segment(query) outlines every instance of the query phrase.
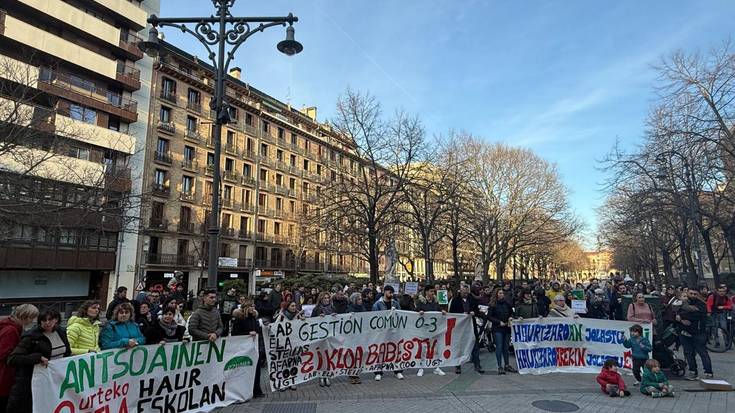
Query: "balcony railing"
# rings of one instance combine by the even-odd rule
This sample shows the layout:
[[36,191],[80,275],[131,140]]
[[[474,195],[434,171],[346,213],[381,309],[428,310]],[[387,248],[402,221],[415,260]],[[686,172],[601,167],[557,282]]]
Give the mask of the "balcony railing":
[[223,174],[223,178],[228,181],[233,182],[239,182],[240,180],[240,176],[237,172],[225,170]]
[[203,112],[202,111],[202,107],[200,102],[188,101],[187,102],[187,108],[192,111],[199,113]]
[[195,257],[191,255],[169,254],[160,254],[148,253],[146,256],[146,263],[153,265],[169,265],[173,266],[177,265],[182,266],[195,266]]
[[289,193],[289,189],[286,187],[282,185],[275,185],[275,193],[281,195],[287,196]]
[[174,123],[169,121],[168,122],[160,120],[157,123],[157,129],[166,132],[170,134],[174,134],[175,132],[175,125]]
[[240,230],[238,233],[238,237],[242,239],[253,239],[253,233],[250,231],[244,230]]
[[253,260],[249,258],[238,258],[238,267],[245,268],[251,268],[253,263]]
[[177,229],[179,233],[192,234],[196,233],[196,224],[192,222],[180,222]]
[[248,124],[244,124],[244,131],[254,136],[257,136],[257,128],[254,126]]
[[185,192],[181,191],[180,194],[179,198],[181,201],[188,202],[194,202],[195,200],[195,195],[193,191]]
[[259,158],[261,165],[266,166],[272,166],[273,164],[273,159],[265,155],[260,155]]
[[143,56],[143,52],[139,49],[138,44],[142,39],[135,34],[121,29],[120,38],[120,47],[124,49],[133,55],[138,59],[141,59]]
[[175,92],[166,90],[161,90],[160,94],[160,98],[169,102],[173,103],[177,103],[177,96]]
[[172,163],[171,153],[168,151],[155,151],[154,158],[154,160],[161,163],[170,164]]
[[116,72],[116,79],[122,83],[130,89],[134,90],[138,90],[141,86],[140,79],[140,71],[134,67],[126,65],[125,63],[120,61],[117,65]]
[[214,165],[210,164],[203,168],[205,174],[208,175],[213,176],[214,172]]
[[289,171],[289,165],[284,162],[280,160],[277,160],[276,163],[276,167],[277,169],[282,171],[287,172]]
[[182,162],[182,168],[185,169],[189,170],[194,171],[198,170],[198,163],[197,159],[184,159]]
[[53,70],[46,67],[41,67],[38,81],[40,85],[47,85],[46,88],[54,88],[74,95],[78,97],[88,98],[105,105],[110,105],[127,113],[126,119],[137,118],[137,101],[124,97],[117,93],[98,87],[93,83],[84,81],[69,74]]
[[255,160],[256,158],[256,153],[252,150],[247,150],[247,149],[243,151],[243,157],[251,160]]
[[231,227],[221,227],[220,232],[221,235],[225,237],[235,237],[235,229]]
[[196,130],[187,129],[185,133],[185,139],[187,139],[201,144],[202,143],[204,142],[204,139],[202,135]]
[[166,231],[168,228],[168,221],[165,219],[161,217],[155,217],[155,216],[150,218],[148,228],[153,230],[157,230]]
[[245,185],[253,187],[255,186],[255,178],[251,176],[242,176],[241,181],[242,184]]
[[225,152],[235,155],[239,155],[239,151],[235,143],[224,143],[223,146]]
[[255,213],[256,209],[255,205],[253,204],[242,204],[240,209],[244,212]]
[[168,197],[170,194],[170,188],[168,185],[156,183],[152,185],[152,193],[155,195],[159,196]]

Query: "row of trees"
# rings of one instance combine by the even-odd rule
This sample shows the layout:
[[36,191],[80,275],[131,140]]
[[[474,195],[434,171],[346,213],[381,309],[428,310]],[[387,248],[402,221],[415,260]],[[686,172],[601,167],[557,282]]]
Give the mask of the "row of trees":
[[491,144],[466,134],[456,133],[428,139],[419,119],[400,112],[386,118],[374,97],[348,90],[339,101],[333,127],[353,143],[357,156],[363,160],[356,173],[333,182],[321,191],[319,207],[309,213],[302,229],[302,234],[311,234],[318,249],[358,255],[369,263],[371,281],[378,282],[380,257],[393,241],[399,246],[400,263],[410,275],[415,269],[415,258],[425,261],[427,280],[434,280],[433,262],[438,259],[451,259],[456,276],[466,260],[474,263],[485,281],[489,280],[491,264],[500,280],[511,266],[526,274],[533,268],[546,268],[579,232],[581,224],[568,205],[568,189],[562,184],[556,167],[528,150],[495,143]]
[[658,277],[662,269],[666,281],[673,282],[675,272],[690,274],[689,284],[702,282],[703,273],[711,273],[716,283],[720,282],[721,263],[728,258],[735,262],[735,86],[735,57],[731,42],[726,42],[707,53],[677,52],[665,57],[657,68],[660,80],[657,86],[658,99],[651,107],[643,142],[632,151],[623,151],[618,144],[606,160],[605,166],[610,175],[608,183],[609,197],[600,212],[603,240],[614,252],[616,266],[639,276]]

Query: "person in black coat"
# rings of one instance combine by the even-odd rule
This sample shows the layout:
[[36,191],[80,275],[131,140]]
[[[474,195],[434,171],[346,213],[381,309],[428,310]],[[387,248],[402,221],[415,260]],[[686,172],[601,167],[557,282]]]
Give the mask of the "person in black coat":
[[265,347],[261,328],[258,319],[259,315],[251,300],[245,300],[238,309],[233,310],[232,327],[231,335],[234,336],[248,335],[253,336],[258,336],[259,359],[256,368],[256,372],[254,381],[253,394],[255,398],[264,397],[260,382],[260,370],[265,364]]
[[16,380],[10,391],[7,408],[7,412],[22,413],[32,413],[32,404],[31,383],[34,366],[40,364],[47,366],[50,360],[71,356],[71,348],[67,339],[66,332],[58,326],[61,316],[56,310],[46,310],[39,315],[37,327],[25,334],[13,352],[7,358],[8,365],[16,367]]
[[269,322],[272,322],[275,315],[280,309],[273,306],[273,305],[266,292],[262,290],[255,302],[255,309],[259,315],[259,317],[264,319]]
[[177,324],[174,318],[176,312],[175,307],[167,307],[162,311],[161,318],[153,321],[143,332],[146,339],[146,343],[151,344],[159,343],[163,344],[171,342],[182,342],[186,329],[185,327]]
[[490,302],[488,313],[488,318],[492,323],[492,329],[496,345],[496,349],[495,353],[498,366],[498,374],[502,375],[508,372],[518,372],[509,364],[509,349],[511,329],[510,324],[510,319],[514,317],[514,310],[506,298],[506,290],[498,289],[495,293]]
[[[480,314],[477,300],[470,294],[469,285],[463,285],[458,295],[452,298],[449,305],[449,313],[464,314],[468,314],[473,317]],[[474,319],[472,319],[475,336],[475,341],[472,351],[471,360],[477,373],[483,374],[484,372],[480,363],[478,339],[479,332]],[[455,366],[455,374],[461,374],[461,366]]]

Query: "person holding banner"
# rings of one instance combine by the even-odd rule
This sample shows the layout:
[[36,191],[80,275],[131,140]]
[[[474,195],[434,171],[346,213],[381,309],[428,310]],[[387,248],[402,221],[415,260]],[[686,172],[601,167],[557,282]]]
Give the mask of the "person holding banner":
[[22,304],[15,308],[9,317],[0,321],[0,412],[5,413],[9,391],[15,379],[15,368],[7,364],[7,358],[17,346],[20,341],[24,328],[33,323],[39,314],[38,308],[31,304]]
[[[478,304],[477,302],[471,294],[468,285],[462,285],[459,295],[452,298],[449,304],[449,313],[468,314],[473,317],[477,314],[480,314]],[[471,360],[477,373],[484,374],[484,371],[480,363],[478,339],[479,332],[473,318],[473,324],[475,340],[471,355]],[[461,374],[461,366],[455,366],[455,374]]]
[[[383,293],[381,297],[373,304],[372,311],[384,311],[393,309],[397,310],[401,310],[400,305],[394,296],[395,290],[391,285],[385,285],[383,289]],[[394,373],[397,379],[402,380],[404,379],[403,370],[396,370]],[[381,381],[383,372],[375,372],[375,381]]]
[[31,381],[35,364],[42,364],[45,368],[50,360],[71,356],[71,348],[66,337],[66,332],[58,325],[61,317],[57,311],[51,310],[46,310],[39,315],[38,326],[23,336],[20,342],[8,358],[8,365],[16,367],[15,383],[10,391],[7,408],[9,412],[18,413],[32,413]]
[[259,359],[255,371],[255,377],[253,385],[253,398],[259,398],[265,396],[260,385],[261,368],[265,365],[265,348],[262,336],[262,330],[258,321],[258,312],[256,311],[252,301],[246,299],[240,301],[240,308],[234,310],[232,314],[232,336],[250,335],[258,340]]
[[[441,308],[435,296],[435,291],[432,287],[428,287],[425,292],[425,296],[418,296],[418,305],[416,306],[416,310],[422,317],[425,312],[440,312],[444,315],[446,315],[446,311]],[[433,372],[437,375],[442,376],[447,375],[440,367],[436,367]],[[420,377],[424,375],[424,368],[418,369],[417,376]]]
[[138,326],[132,319],[134,311],[133,306],[129,303],[121,303],[116,306],[113,312],[113,320],[109,321],[102,332],[100,339],[100,345],[103,350],[117,348],[133,348],[139,345],[145,344],[145,339]]
[[79,308],[76,315],[69,318],[67,325],[67,337],[73,355],[79,355],[91,352],[99,352],[100,320],[99,322],[100,304],[98,301],[90,300],[83,303]]
[[323,291],[325,292],[320,293],[317,305],[312,312],[312,317],[322,316],[327,315],[335,314],[335,310],[332,304],[332,300],[329,292]]
[[507,372],[518,372],[509,364],[509,351],[511,330],[510,323],[510,319],[514,317],[514,310],[506,299],[506,291],[502,289],[497,289],[490,302],[487,317],[492,323],[492,329],[496,346],[495,354],[498,367],[498,374],[503,375]]
[[579,315],[573,312],[573,310],[567,305],[566,300],[564,296],[559,294],[554,297],[554,300],[548,314],[549,317],[579,318]]
[[188,331],[194,341],[203,341],[207,340],[214,342],[217,338],[221,336],[224,329],[220,313],[216,307],[217,299],[217,293],[213,290],[209,290],[205,292],[203,304],[192,313],[189,319],[188,326]]

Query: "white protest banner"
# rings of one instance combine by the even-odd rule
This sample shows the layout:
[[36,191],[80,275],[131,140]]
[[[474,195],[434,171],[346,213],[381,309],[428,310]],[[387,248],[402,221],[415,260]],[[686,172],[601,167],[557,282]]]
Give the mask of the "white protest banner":
[[390,310],[384,311],[334,315],[273,323],[264,332],[270,384],[273,391],[292,385],[303,383],[315,378],[328,378],[372,372],[401,370],[411,368],[429,368],[460,365],[469,360],[475,340],[471,318],[464,314],[451,314],[443,315],[439,312],[425,312],[422,316],[415,312]]
[[[623,321],[617,321],[581,318],[546,318],[513,320],[511,337],[520,374],[542,374],[554,372],[587,373],[598,373],[606,360],[612,358],[617,360],[620,367],[626,369],[632,369],[632,357],[631,350],[624,347],[623,342],[630,335],[629,328],[638,323]],[[643,336],[651,340],[651,324],[641,324],[644,331]]]
[[418,293],[418,282],[406,282],[405,285],[404,290],[405,294],[413,295]]
[[93,412],[116,413],[141,412],[205,412],[237,402],[242,402],[252,398],[253,385],[258,358],[258,346],[257,337],[244,336],[218,339],[214,342],[202,341],[187,343],[171,343],[164,345],[151,345],[109,350],[50,361],[48,367],[35,366],[32,379],[33,413],[81,413]]
[[310,305],[304,304],[306,305],[302,305],[302,311],[304,312],[304,316],[307,317],[311,317],[311,315],[316,305]]

